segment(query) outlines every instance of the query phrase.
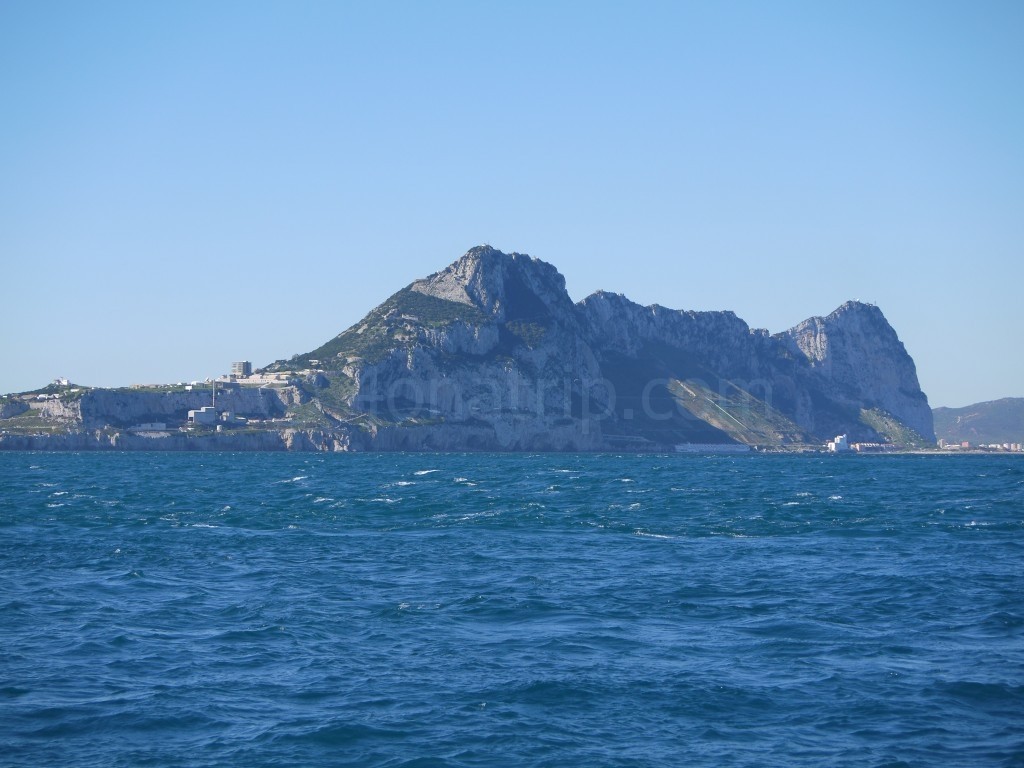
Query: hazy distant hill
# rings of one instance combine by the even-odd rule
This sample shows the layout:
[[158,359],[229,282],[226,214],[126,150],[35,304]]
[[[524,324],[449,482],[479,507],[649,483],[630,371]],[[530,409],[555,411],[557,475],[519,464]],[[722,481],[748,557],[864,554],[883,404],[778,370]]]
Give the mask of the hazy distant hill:
[[936,437],[953,443],[966,441],[985,444],[1011,442],[1024,442],[1024,398],[1004,398],[999,400],[979,403],[960,408],[952,408],[940,407],[933,410]]

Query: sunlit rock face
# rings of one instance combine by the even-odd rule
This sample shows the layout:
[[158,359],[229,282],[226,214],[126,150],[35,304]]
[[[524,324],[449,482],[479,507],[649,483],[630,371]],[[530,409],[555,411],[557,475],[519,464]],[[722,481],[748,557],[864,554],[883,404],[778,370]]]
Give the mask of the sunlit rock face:
[[369,448],[406,448],[539,450],[662,449],[687,441],[738,442],[769,445],[816,442],[845,431],[855,439],[884,440],[865,412],[878,412],[929,440],[933,439],[930,410],[918,384],[913,361],[877,307],[849,302],[826,318],[814,318],[776,336],[750,327],[732,312],[693,312],[637,304],[618,294],[600,291],[574,304],[566,291],[564,277],[551,265],[528,256],[480,245],[438,273],[416,281],[370,312],[360,323],[298,361],[313,359],[350,380],[343,406],[378,418],[351,441]]
[[878,306],[848,301],[828,316],[809,318],[778,337],[792,352],[803,356],[811,370],[807,385],[829,400],[852,409],[874,409],[886,412],[925,438],[934,441],[933,417],[927,398],[920,388],[915,363]]
[[[313,351],[265,367],[289,380],[289,386],[227,388],[218,397],[218,407],[259,422],[246,437],[226,426],[219,435],[111,436],[111,431],[143,422],[166,422],[174,431],[190,410],[208,405],[211,392],[135,392],[127,390],[93,390],[75,400],[52,399],[30,404],[36,414],[79,436],[65,439],[86,446],[94,429],[97,447],[133,448],[159,439],[162,449],[193,449],[197,444],[245,450],[567,450],[664,451],[683,443],[740,443],[757,446],[815,445],[844,432],[852,440],[923,444],[934,441],[932,415],[909,354],[877,306],[851,302],[779,334],[752,328],[730,311],[697,312],[639,305],[618,294],[600,291],[574,304],[556,267],[529,256],[478,246],[441,271],[409,284],[369,312],[362,320]],[[0,420],[26,419],[22,400],[0,413]]]

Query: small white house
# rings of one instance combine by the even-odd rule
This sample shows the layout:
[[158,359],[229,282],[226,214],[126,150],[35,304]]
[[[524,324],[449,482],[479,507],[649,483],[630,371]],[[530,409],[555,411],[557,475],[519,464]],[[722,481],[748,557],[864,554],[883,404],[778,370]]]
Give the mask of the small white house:
[[188,410],[188,423],[196,425],[212,425],[216,423],[218,419],[216,409],[211,406],[206,406],[196,410]]

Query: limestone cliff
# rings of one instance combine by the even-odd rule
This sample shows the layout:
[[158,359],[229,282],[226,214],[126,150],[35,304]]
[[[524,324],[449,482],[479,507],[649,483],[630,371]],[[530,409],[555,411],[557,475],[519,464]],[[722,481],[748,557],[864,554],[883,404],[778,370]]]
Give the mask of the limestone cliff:
[[885,440],[880,424],[898,423],[925,442],[933,439],[929,410],[908,354],[878,308],[849,302],[827,318],[814,318],[781,335],[750,328],[732,312],[692,312],[637,305],[621,295],[601,291],[574,305],[566,291],[564,279],[552,266],[531,257],[482,246],[472,249],[446,269],[416,281],[384,302],[359,323],[312,353],[277,363],[273,368],[320,367],[333,383],[317,397],[338,424],[360,422],[362,433],[352,441],[370,448],[539,450],[544,449],[663,449],[680,442],[739,442],[762,445],[816,443],[844,431],[856,439]]
[[825,429],[842,426],[843,413],[879,411],[895,417],[904,425],[934,443],[933,417],[925,394],[921,391],[914,362],[878,307],[858,302],[847,302],[826,317],[812,317],[777,337],[792,353],[806,361],[809,370],[803,377],[804,386],[811,392],[828,399],[839,413]]
[[[145,422],[173,422],[183,420],[188,411],[212,405],[212,390],[206,386],[189,391],[152,391],[125,389],[92,389],[76,400],[48,400],[37,406],[40,412],[53,418],[80,423],[85,429],[100,428],[105,426],[126,427]],[[229,410],[242,416],[263,419],[283,416],[289,406],[301,402],[301,391],[293,387],[277,389],[222,387],[217,394],[219,410]]]
[[599,430],[583,428],[572,412],[573,404],[579,412],[582,382],[599,379],[601,374],[561,275],[550,265],[521,254],[506,254],[485,246],[474,248],[447,269],[411,284],[370,312],[362,321],[309,354],[270,367],[276,370],[307,366],[323,368],[331,384],[313,396],[324,406],[325,427],[359,423],[361,431],[352,444],[370,449],[437,450],[593,450],[602,446]]
[[[231,388],[218,395],[218,406],[252,418],[280,420],[257,428],[271,435],[195,432],[163,436],[160,447],[183,450],[198,445],[258,450],[668,450],[678,443],[742,443],[765,446],[816,444],[843,432],[853,439],[921,443],[935,440],[930,412],[909,354],[878,308],[850,302],[823,318],[812,318],[779,335],[752,328],[731,312],[692,312],[637,304],[620,295],[600,291],[574,304],[557,269],[529,256],[479,246],[439,272],[409,284],[316,350],[268,365],[264,372],[289,373],[293,386],[279,389]],[[37,426],[36,417],[80,436],[64,440],[114,447],[156,446],[155,438],[127,434],[122,430],[140,422],[165,422],[177,430],[187,410],[209,405],[209,391],[144,392],[94,389],[76,399],[59,397],[33,404],[31,414],[7,405],[0,426],[20,421],[24,434]],[[16,436],[6,435],[0,446],[13,447]]]

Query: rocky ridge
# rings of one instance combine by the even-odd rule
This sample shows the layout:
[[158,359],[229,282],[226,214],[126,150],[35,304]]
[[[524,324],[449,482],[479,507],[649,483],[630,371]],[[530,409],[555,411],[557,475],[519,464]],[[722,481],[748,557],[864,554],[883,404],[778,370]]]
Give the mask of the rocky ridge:
[[934,439],[927,399],[920,389],[913,361],[877,306],[849,301],[826,318],[813,318],[779,335],[751,328],[732,312],[695,312],[639,305],[616,293],[598,292],[574,304],[566,292],[564,279],[551,264],[481,245],[445,269],[411,284],[322,348],[271,367],[317,366],[346,380],[347,395],[339,405],[380,420],[390,430],[415,432],[406,438],[410,443],[455,449],[482,447],[511,450],[572,449],[662,449],[681,442],[740,442],[759,445],[817,443],[844,431],[854,439],[884,441],[893,437],[879,432],[881,425],[897,423],[922,444]]
[[[678,443],[739,443],[762,446],[817,444],[839,433],[870,441],[934,441],[931,414],[909,354],[877,307],[850,301],[825,318],[812,318],[779,335],[751,328],[732,312],[691,312],[637,304],[618,294],[598,292],[575,304],[566,292],[564,279],[553,266],[528,256],[479,246],[439,272],[412,283],[372,310],[364,319],[312,352],[272,364],[263,371],[291,375],[291,388],[254,390],[241,386],[231,407],[236,413],[288,418],[291,437],[259,445],[314,450],[670,450]],[[148,398],[98,393],[52,416],[86,428],[140,420],[174,420],[188,404],[183,397]],[[233,439],[220,435],[207,439],[228,444]]]

